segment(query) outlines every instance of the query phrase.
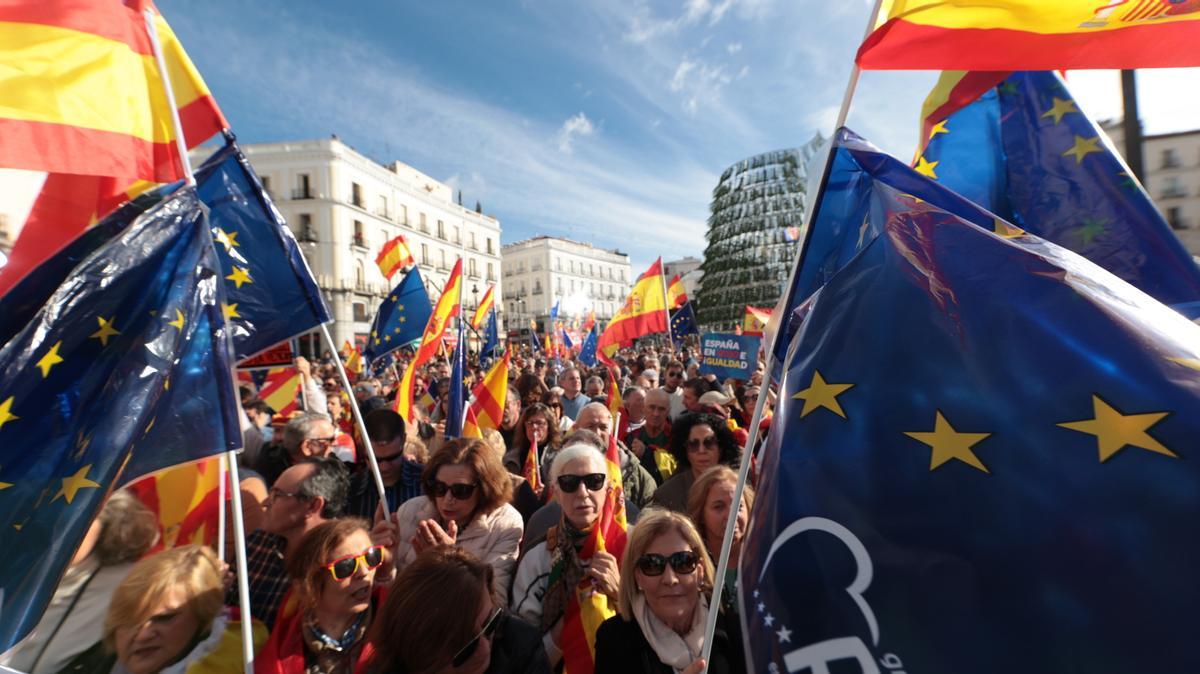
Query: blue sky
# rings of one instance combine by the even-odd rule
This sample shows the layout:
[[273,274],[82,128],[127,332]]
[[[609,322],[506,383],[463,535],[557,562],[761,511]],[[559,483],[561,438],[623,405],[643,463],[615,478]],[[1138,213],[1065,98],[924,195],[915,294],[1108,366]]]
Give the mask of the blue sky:
[[[241,140],[255,142],[323,137],[332,133],[378,161],[400,160],[462,189],[468,206],[477,199],[501,221],[505,243],[538,234],[565,236],[630,252],[636,273],[660,254],[668,258],[702,254],[709,196],[722,169],[747,155],[803,144],[819,130],[829,134],[869,9],[866,0],[676,0],[672,2],[525,0],[414,2],[258,2],[159,0],[158,4],[202,72]],[[908,158],[915,142],[919,105],[934,80],[934,73],[865,73],[848,124],[886,150]],[[1097,117],[1112,116],[1112,84],[1099,75],[1079,81],[1094,92]]]

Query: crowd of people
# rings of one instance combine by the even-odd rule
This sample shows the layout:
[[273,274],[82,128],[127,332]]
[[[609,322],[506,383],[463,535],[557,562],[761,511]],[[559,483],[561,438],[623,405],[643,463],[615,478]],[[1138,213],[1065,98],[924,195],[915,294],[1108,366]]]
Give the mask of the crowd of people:
[[[574,359],[546,360],[536,353],[514,354],[502,423],[478,439],[445,437],[451,366],[437,359],[416,374],[417,419],[409,424],[394,409],[397,367],[380,377],[360,376],[344,391],[336,358],[296,362],[303,410],[283,419],[243,383],[245,448],[240,457],[250,615],[240,612],[236,572],[207,547],[186,544],[158,552],[156,516],[124,490],[114,492],[89,530],[40,623],[24,641],[0,657],[0,664],[28,674],[211,674],[242,671],[242,621],[251,621],[258,674],[552,672],[564,664],[564,624],[580,586],[606,596],[618,613],[593,630],[595,672],[745,672],[735,597],[737,557],[754,494],[750,486],[734,506],[738,466],[754,459],[747,432],[761,389],[761,373],[745,382],[703,376],[689,350],[647,347],[618,353],[615,367],[586,368]],[[615,437],[629,530],[622,558],[601,550],[581,560],[581,547],[601,516],[610,488],[605,452]],[[714,571],[730,517],[736,521],[730,570],[719,580]],[[383,484],[382,497],[351,407],[360,410]],[[719,612],[711,659],[700,661],[709,611]],[[615,419],[607,395],[615,375],[621,400]],[[485,373],[475,360],[463,384],[467,389]],[[227,526],[224,559],[234,560],[233,526]],[[710,606],[711,590],[718,581],[726,588],[719,606]],[[525,472],[531,455],[536,455],[537,476]],[[767,400],[761,428],[769,427],[771,404]]]

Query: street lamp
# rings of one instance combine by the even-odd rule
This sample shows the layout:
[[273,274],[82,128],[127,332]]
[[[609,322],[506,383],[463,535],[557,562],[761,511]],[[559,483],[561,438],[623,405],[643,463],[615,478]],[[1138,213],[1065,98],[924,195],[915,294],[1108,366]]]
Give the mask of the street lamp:
[[479,290],[477,284],[473,283],[471,291],[473,296],[473,308],[478,309],[478,298]]

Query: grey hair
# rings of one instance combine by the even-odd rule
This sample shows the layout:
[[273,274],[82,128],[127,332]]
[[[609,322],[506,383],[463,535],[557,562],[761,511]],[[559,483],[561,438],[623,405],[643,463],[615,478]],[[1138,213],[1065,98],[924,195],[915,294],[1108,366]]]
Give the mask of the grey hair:
[[137,560],[145,554],[159,539],[159,527],[156,515],[128,490],[118,490],[111,495],[98,516],[101,529],[93,551],[101,566],[111,566]]
[[575,443],[567,446],[556,454],[550,467],[549,479],[551,484],[557,483],[557,478],[561,475],[567,464],[577,459],[586,459],[593,462],[600,468],[599,472],[606,472],[605,459],[604,455],[598,452],[596,447],[589,444]]
[[326,457],[310,457],[304,461],[314,466],[314,472],[298,484],[297,494],[306,499],[318,497],[324,498],[324,506],[320,515],[327,520],[340,516],[347,497],[349,486],[349,476],[340,459],[333,456]]
[[602,385],[604,384],[604,380],[600,377],[595,375],[593,375],[587,378],[586,385],[590,385],[594,382],[600,383]]
[[602,454],[606,451],[606,447],[598,434],[588,429],[578,428],[574,428],[563,438],[563,446],[568,446],[578,444],[589,445]]
[[328,414],[312,412],[305,412],[289,420],[284,429],[282,440],[283,447],[290,453],[294,453],[309,436],[313,428],[319,421],[332,422]]

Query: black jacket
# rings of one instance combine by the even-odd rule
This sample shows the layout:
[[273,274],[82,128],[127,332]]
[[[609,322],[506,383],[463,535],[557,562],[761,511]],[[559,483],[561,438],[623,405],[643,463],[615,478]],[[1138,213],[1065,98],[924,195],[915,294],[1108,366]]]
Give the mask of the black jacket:
[[[626,621],[619,614],[603,622],[597,632],[595,644],[595,674],[673,674],[673,668],[660,660],[652,648],[635,620]],[[738,616],[723,610],[718,618],[712,651],[706,674],[745,674],[746,669]]]
[[485,674],[550,674],[548,659],[543,646],[540,630],[516,616],[506,613],[492,643],[491,662]]

